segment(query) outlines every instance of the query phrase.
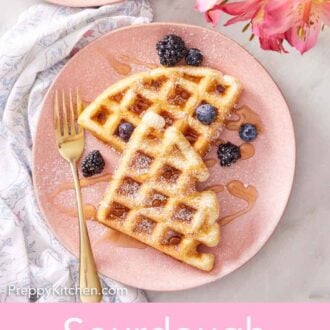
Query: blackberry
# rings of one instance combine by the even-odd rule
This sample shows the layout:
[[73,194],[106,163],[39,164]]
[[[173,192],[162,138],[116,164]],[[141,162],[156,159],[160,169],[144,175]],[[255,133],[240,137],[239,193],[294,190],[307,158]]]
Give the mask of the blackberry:
[[180,37],[173,34],[167,35],[161,40],[156,44],[156,49],[157,49],[161,64],[169,67],[174,66],[182,59],[186,56],[187,52],[184,41]]
[[203,56],[199,49],[194,48],[190,48],[192,49],[189,49],[185,58],[186,64],[190,65],[191,66],[198,66],[202,63],[203,59]]
[[221,166],[226,167],[230,166],[234,163],[241,158],[241,156],[240,147],[233,144],[229,142],[228,142],[224,144],[220,144],[218,147],[217,153],[220,163]]
[[100,174],[103,170],[105,165],[105,162],[101,154],[98,150],[94,150],[87,155],[81,163],[81,165],[82,173],[84,177],[88,177],[92,176],[96,174]]
[[241,125],[239,131],[239,135],[242,140],[246,142],[250,142],[256,139],[258,132],[257,134],[257,129],[255,125],[247,123]]
[[133,133],[134,127],[131,123],[127,122],[123,122],[119,125],[118,130],[118,134],[120,138],[126,142],[130,139],[131,134]]
[[198,120],[202,123],[206,125],[210,125],[216,119],[217,113],[217,108],[209,104],[201,104],[196,110],[196,116]]

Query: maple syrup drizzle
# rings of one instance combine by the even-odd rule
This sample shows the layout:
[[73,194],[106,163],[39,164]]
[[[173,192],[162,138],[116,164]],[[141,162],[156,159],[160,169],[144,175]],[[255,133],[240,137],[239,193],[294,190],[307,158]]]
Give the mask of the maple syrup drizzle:
[[131,66],[125,63],[119,61],[116,57],[111,54],[108,54],[107,57],[108,62],[109,62],[112,67],[118,74],[122,75],[126,75],[130,74],[132,70]]
[[238,180],[233,180],[225,185],[219,184],[208,186],[202,190],[205,191],[212,191],[216,193],[224,192],[225,188],[231,195],[235,197],[243,200],[247,202],[247,206],[240,210],[229,215],[223,217],[219,219],[220,224],[223,226],[231,222],[237,218],[245,214],[251,210],[254,206],[258,197],[258,193],[255,187],[251,185],[246,185],[242,182]]
[[216,165],[217,161],[215,158],[211,158],[209,159],[205,159],[204,162],[207,167],[210,168],[214,167]]
[[212,191],[216,193],[223,192],[225,188],[225,186],[221,184],[215,184],[217,185],[212,185],[205,188],[204,187],[204,191]]
[[[107,227],[106,233],[96,243],[106,242],[110,242],[114,246],[124,248],[132,248],[145,249],[146,245],[126,235]],[[74,182],[67,182],[61,184],[57,186],[51,195],[51,201],[56,207],[59,211],[68,216],[73,217],[77,217],[78,213],[76,208],[66,208],[60,205],[55,205],[54,201],[57,196],[62,192],[67,190],[74,189]],[[113,174],[108,173],[94,178],[80,179],[80,184],[82,188],[91,186],[101,182],[109,182]],[[86,218],[92,220],[96,220],[97,209],[94,205],[90,204],[83,204],[83,211]]]
[[248,123],[252,124],[256,126],[259,132],[263,132],[264,128],[261,120],[258,114],[252,110],[252,109],[245,105],[244,105],[238,109],[234,110],[233,109],[233,114],[239,117],[236,119],[231,119],[225,120],[225,127],[230,130],[234,130],[238,131],[241,125],[247,123]]
[[132,68],[131,64],[140,65],[146,67],[150,69],[154,69],[158,67],[159,66],[153,63],[147,63],[140,60],[132,56],[124,55],[120,55],[117,57],[111,54],[108,54],[107,57],[108,62],[117,73],[124,76],[128,75],[132,72]]
[[244,208],[230,215],[225,216],[219,219],[221,225],[223,226],[231,222],[235,219],[245,214],[251,210],[254,206],[258,197],[258,193],[255,187],[250,185],[247,186],[239,180],[234,180],[229,182],[226,186],[227,189],[230,194],[234,196],[247,202],[247,206]]
[[[81,188],[91,186],[101,182],[107,182],[111,179],[112,175],[113,174],[107,173],[100,176],[92,178],[84,179],[79,179]],[[58,195],[62,192],[67,190],[74,189],[74,183],[72,182],[64,182],[66,183],[59,184],[55,189],[51,195],[53,201],[56,197]]]
[[255,148],[253,144],[249,143],[244,143],[240,145],[241,158],[242,160],[246,160],[252,158],[255,154]]
[[150,63],[144,62],[132,56],[126,55],[120,55],[118,58],[122,61],[128,63],[145,66],[146,67],[150,69],[154,69],[158,67],[159,66],[153,63]]
[[212,145],[217,146],[220,144],[225,143],[225,141],[220,138],[215,139],[213,142],[212,140]]
[[[96,217],[97,211],[95,206],[91,204],[84,204],[83,207],[83,211],[86,219],[92,220],[96,220]],[[62,213],[70,217],[76,217],[78,216],[78,212],[76,208],[65,208],[59,205],[56,205],[57,209]]]
[[[111,179],[112,175],[108,173],[94,178],[84,179],[80,179],[80,184],[81,188],[91,186],[96,184],[100,182],[107,182]],[[62,192],[67,190],[74,189],[74,182],[67,182],[61,184],[57,186],[53,192],[50,197],[53,204],[56,197]],[[95,220],[96,218],[96,207],[91,204],[83,204],[83,211],[86,219]],[[60,205],[56,205],[59,211],[64,214],[71,217],[77,217],[78,213],[76,208],[67,208]]]
[[124,248],[146,249],[147,247],[146,245],[139,241],[118,231],[114,230],[110,228],[107,228],[105,232],[96,242],[96,244],[110,244],[115,247]]
[[185,138],[192,144],[194,144],[196,141],[198,137],[199,136],[197,136],[193,134],[189,134],[185,135]]

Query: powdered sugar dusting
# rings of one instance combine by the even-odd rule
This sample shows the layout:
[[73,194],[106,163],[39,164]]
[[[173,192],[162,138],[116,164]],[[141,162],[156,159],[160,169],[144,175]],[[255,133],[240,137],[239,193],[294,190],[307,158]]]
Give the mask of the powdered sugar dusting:
[[[217,254],[215,270],[211,273],[203,273],[163,255],[152,249],[123,249],[111,247],[105,243],[95,244],[94,252],[99,270],[110,277],[131,285],[156,290],[177,290],[207,283],[223,276],[241,265],[257,252],[273,230],[285,205],[290,188],[292,176],[292,164],[286,162],[286,166],[280,167],[276,165],[283,159],[288,160],[294,152],[292,129],[285,102],[275,85],[260,65],[246,52],[234,43],[214,32],[194,27],[155,24],[147,26],[136,26],[131,30],[117,31],[97,40],[94,46],[83,52],[77,54],[56,79],[53,89],[67,89],[75,87],[79,81],[80,93],[83,99],[92,100],[110,84],[122,77],[112,69],[106,59],[107,53],[117,50],[121,53],[130,54],[146,63],[159,63],[154,47],[155,43],[166,34],[174,33],[183,37],[189,47],[198,47],[206,58],[204,64],[240,78],[243,84],[245,91],[241,102],[247,104],[261,116],[267,131],[259,136],[255,143],[256,154],[252,159],[241,161],[230,168],[221,168],[218,164],[210,169],[210,178],[203,186],[218,184],[226,184],[232,180],[237,179],[248,185],[256,186],[260,195],[255,208],[250,212],[222,229],[222,241],[218,248],[204,250]],[[36,191],[45,216],[59,239],[72,251],[78,254],[78,223],[76,218],[65,215],[50,201],[51,195],[58,185],[72,180],[69,167],[57,152],[53,135],[51,111],[53,100],[51,91],[44,104],[36,137],[34,156],[34,175]],[[90,135],[86,134],[86,152],[99,148],[106,161],[106,172],[113,172],[118,162],[118,154]],[[218,194],[220,203],[221,215],[227,215],[245,206],[245,202],[231,196],[226,190]],[[96,206],[104,194],[106,183],[103,183],[84,189],[83,198]],[[74,208],[75,202],[73,192],[66,192],[55,201]],[[236,144],[240,143],[237,133],[225,130],[221,131],[221,139],[231,141]],[[89,228],[94,243],[103,226],[93,221]],[[143,66],[135,65],[131,72],[144,70]],[[215,146],[207,157],[216,157]],[[135,38],[127,38],[127,33],[134,33]],[[276,176],[276,180],[272,180],[271,176]]]

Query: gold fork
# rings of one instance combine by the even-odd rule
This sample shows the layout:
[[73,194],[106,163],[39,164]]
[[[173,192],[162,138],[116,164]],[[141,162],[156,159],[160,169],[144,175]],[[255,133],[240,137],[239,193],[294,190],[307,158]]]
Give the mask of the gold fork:
[[99,302],[102,298],[102,291],[91,247],[83,210],[82,198],[80,184],[78,176],[77,163],[83,152],[84,148],[84,129],[77,124],[77,119],[82,109],[82,103],[78,93],[76,97],[76,111],[74,108],[71,90],[70,89],[69,102],[69,110],[70,116],[68,116],[64,91],[62,91],[62,108],[60,117],[60,105],[58,91],[55,92],[54,119],[56,142],[60,155],[70,164],[73,176],[76,195],[79,223],[80,251],[79,290],[81,302]]

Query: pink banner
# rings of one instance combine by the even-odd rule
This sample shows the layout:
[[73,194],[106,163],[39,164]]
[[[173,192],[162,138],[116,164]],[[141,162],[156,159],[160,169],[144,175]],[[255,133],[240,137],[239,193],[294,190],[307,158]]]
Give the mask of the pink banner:
[[1,325],[0,329],[13,330],[31,329],[36,330],[57,330],[61,329],[68,330],[299,330],[330,330],[330,304],[131,304],[127,305],[121,304],[112,305],[108,304],[93,305],[71,304],[0,304]]

